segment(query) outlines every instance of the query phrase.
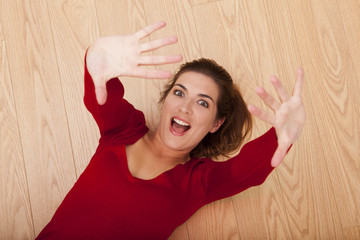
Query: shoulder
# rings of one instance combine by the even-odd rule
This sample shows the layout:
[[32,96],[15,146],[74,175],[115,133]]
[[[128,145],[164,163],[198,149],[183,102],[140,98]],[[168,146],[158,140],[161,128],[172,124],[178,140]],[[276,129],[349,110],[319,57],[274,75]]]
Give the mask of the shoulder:
[[114,145],[112,144],[119,145],[131,145],[135,143],[145,135],[149,130],[149,129],[146,124],[145,119],[143,114],[139,111],[140,112],[135,114],[139,116],[132,118],[134,119],[129,119],[129,121],[133,122],[127,127],[123,129],[120,133],[115,131],[112,133],[107,135],[107,136],[100,138],[99,143],[99,145],[97,151],[101,150],[102,149],[107,146]]
[[184,164],[184,168],[194,177],[199,178],[203,178],[205,173],[206,173],[207,169],[212,168],[210,167],[217,163],[215,162],[209,158],[191,158],[189,161]]

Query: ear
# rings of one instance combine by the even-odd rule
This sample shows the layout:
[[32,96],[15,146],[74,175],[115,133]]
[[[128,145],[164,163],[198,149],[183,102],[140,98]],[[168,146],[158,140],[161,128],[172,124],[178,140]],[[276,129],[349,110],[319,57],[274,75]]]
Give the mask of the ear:
[[225,120],[225,118],[220,119],[216,120],[213,127],[210,131],[210,133],[214,133],[215,132],[219,129],[224,122]]

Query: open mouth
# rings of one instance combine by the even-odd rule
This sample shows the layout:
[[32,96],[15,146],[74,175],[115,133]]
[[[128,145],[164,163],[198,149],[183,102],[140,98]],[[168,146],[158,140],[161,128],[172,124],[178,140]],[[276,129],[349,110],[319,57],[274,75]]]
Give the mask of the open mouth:
[[191,125],[187,122],[183,121],[185,120],[179,120],[181,119],[175,117],[171,119],[171,132],[176,135],[179,136],[184,135],[191,127]]

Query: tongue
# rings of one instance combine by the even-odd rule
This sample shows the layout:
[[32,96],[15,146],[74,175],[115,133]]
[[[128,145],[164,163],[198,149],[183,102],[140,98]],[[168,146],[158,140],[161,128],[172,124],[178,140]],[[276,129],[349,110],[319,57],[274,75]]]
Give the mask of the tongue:
[[172,126],[174,131],[178,133],[182,133],[188,130],[189,128],[189,126],[184,126],[177,124],[179,123],[173,122]]

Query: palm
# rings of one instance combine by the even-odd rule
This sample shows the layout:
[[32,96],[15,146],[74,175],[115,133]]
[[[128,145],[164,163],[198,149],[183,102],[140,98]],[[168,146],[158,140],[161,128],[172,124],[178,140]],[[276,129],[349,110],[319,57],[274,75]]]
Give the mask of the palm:
[[145,43],[140,43],[141,39],[149,35],[155,31],[165,26],[165,22],[159,22],[143,29],[134,34],[128,35],[119,35],[109,36],[97,39],[88,50],[86,61],[88,70],[93,79],[98,102],[101,104],[105,103],[106,99],[106,82],[110,79],[117,77],[124,76],[147,78],[156,78],[165,79],[171,77],[171,72],[168,71],[154,70],[143,68],[142,65],[158,65],[178,62],[182,60],[182,55],[152,56],[143,56],[142,53],[154,50],[167,45],[178,42],[176,37],[169,37]]
[[300,135],[305,122],[306,115],[301,96],[303,83],[303,73],[302,69],[298,69],[298,78],[295,87],[294,95],[290,97],[285,89],[276,77],[272,77],[271,81],[275,87],[279,96],[281,103],[277,101],[262,88],[257,88],[257,93],[274,112],[272,113],[264,111],[254,106],[249,106],[249,111],[256,116],[269,123],[275,128],[278,140],[278,147],[274,154],[271,164],[274,167],[278,166],[282,161],[291,145],[298,139]]

